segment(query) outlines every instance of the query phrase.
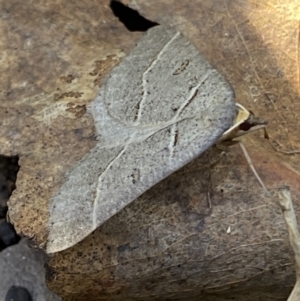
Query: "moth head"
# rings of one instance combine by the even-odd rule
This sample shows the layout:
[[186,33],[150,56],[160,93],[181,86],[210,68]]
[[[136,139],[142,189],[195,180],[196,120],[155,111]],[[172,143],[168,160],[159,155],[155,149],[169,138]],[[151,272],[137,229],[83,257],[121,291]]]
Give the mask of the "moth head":
[[[233,139],[244,135],[262,128],[265,128],[268,122],[255,116],[254,113],[248,110],[240,104],[236,103],[237,112],[236,117],[236,118],[233,125],[225,132],[223,134],[219,140],[218,142],[229,141],[233,140]],[[268,138],[267,134],[265,129],[265,138]]]
[[248,131],[251,129],[253,129],[258,126],[264,126],[268,124],[268,121],[265,120],[255,116],[253,112],[251,111],[249,111],[250,114],[247,120],[246,120],[239,125],[239,130],[244,131]]

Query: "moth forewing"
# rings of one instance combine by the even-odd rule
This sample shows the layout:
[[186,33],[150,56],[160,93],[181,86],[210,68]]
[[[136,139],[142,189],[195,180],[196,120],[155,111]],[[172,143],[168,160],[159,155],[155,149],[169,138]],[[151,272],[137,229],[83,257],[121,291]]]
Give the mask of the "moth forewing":
[[103,82],[97,96],[88,107],[88,112],[92,115],[97,135],[97,143],[67,174],[66,180],[51,198],[50,205],[50,216],[48,222],[48,234],[47,253],[54,253],[70,247],[82,240],[97,228],[132,202],[153,186],[200,155],[214,144],[225,130],[230,126],[236,115],[233,91],[228,82],[184,36],[170,28],[156,26],[149,30],[132,51],[111,72]]

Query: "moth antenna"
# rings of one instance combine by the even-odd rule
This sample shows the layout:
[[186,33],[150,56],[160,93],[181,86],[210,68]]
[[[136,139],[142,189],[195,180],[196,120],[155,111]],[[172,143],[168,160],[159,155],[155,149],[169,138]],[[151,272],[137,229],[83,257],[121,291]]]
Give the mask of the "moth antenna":
[[240,140],[239,142],[238,142],[241,148],[248,163],[248,164],[250,167],[255,176],[268,196],[270,196],[270,194],[257,172],[248,153],[244,145]]

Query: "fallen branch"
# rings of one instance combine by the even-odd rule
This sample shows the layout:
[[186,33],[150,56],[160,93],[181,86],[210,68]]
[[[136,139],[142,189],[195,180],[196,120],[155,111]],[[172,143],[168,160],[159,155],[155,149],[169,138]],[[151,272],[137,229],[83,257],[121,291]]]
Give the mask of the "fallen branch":
[[285,221],[287,226],[289,237],[289,241],[293,251],[295,255],[296,273],[296,282],[294,287],[287,301],[296,301],[300,300],[300,235],[299,231],[296,217],[292,202],[290,190],[288,186],[284,186],[280,188],[279,197],[280,195],[280,204],[282,208]]

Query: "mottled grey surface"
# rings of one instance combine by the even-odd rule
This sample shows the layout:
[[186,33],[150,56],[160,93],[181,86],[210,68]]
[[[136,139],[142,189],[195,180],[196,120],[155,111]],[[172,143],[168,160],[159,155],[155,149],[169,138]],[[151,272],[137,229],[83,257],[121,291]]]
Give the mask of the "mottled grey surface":
[[40,250],[30,249],[27,245],[25,241],[22,241],[18,244],[7,248],[0,253],[0,270],[1,274],[0,279],[0,300],[4,300],[7,292],[12,285],[25,287],[30,293],[34,301],[57,301],[61,300],[58,296],[53,293],[46,287],[45,280],[45,271],[44,266],[47,256]]
[[63,250],[74,245],[151,187],[198,156],[215,143],[222,133],[231,126],[235,113],[234,94],[228,83],[220,73],[212,67],[190,42],[179,33],[161,26],[157,26],[147,32],[132,52],[111,73],[102,87],[98,96],[88,109],[93,115],[98,136],[98,145],[67,174],[67,180],[52,200],[47,251],[51,253]]

